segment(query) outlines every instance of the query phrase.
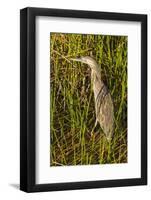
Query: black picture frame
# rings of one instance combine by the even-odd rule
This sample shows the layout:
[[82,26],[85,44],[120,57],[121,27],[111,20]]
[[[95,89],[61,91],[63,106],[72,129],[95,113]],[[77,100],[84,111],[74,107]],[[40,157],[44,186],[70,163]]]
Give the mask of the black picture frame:
[[[106,12],[100,12],[77,10],[50,9],[46,8],[33,8],[29,7],[21,10],[20,13],[20,190],[27,192],[39,192],[48,191],[82,189],[98,188],[113,187],[130,186],[137,185],[147,185],[147,15],[139,14],[112,13]],[[141,22],[141,178],[137,178],[116,180],[106,180],[96,181],[80,182],[60,183],[40,184],[36,184],[35,179],[35,173],[36,169],[35,156],[36,151],[35,148],[36,143],[35,142],[36,133],[35,124],[35,110],[36,112],[35,103],[36,99],[35,90],[35,77],[36,79],[35,73],[36,69],[35,60],[35,18],[38,16],[52,16],[57,17],[80,18],[91,19],[114,20],[134,22]]]

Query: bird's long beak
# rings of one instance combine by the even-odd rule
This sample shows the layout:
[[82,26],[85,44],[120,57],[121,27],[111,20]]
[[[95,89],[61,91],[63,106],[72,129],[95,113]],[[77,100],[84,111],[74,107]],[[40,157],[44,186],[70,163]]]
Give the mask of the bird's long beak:
[[80,58],[70,58],[70,60],[75,61],[83,62],[82,61],[82,59]]

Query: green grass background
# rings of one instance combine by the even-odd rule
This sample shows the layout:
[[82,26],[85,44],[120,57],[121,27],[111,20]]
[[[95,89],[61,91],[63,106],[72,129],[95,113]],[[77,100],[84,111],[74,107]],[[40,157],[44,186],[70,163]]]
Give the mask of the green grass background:
[[[127,55],[128,51],[127,46],[128,40],[127,36],[94,35],[86,34],[74,34],[54,33],[50,33],[50,113],[50,166],[79,165],[114,163],[127,163],[127,96]],[[70,58],[84,56],[87,55],[92,55],[100,65],[102,79],[110,91],[114,104],[115,126],[114,135],[111,143],[108,143],[104,134],[99,125],[91,138],[90,134],[95,122],[95,117],[94,98],[90,76],[91,72],[89,67],[87,65],[70,61]]]

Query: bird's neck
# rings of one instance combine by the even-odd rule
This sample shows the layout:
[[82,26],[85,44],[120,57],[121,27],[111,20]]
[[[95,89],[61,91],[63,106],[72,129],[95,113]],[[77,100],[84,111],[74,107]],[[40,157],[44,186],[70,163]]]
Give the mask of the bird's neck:
[[99,89],[103,83],[101,80],[101,74],[100,73],[93,70],[91,72],[91,82],[93,86],[93,88],[95,100],[99,92]]
[[92,83],[94,83],[99,82],[97,83],[101,82],[101,75],[100,71],[96,71],[92,69],[91,70],[91,79]]

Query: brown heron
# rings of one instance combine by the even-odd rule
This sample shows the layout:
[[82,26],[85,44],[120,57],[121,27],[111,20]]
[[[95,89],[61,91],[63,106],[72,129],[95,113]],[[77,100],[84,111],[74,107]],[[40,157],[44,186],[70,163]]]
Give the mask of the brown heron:
[[78,61],[87,64],[91,69],[91,84],[93,85],[93,89],[95,102],[95,107],[96,119],[94,127],[94,129],[99,121],[99,123],[106,137],[109,142],[112,138],[114,130],[114,108],[112,99],[110,94],[106,86],[103,82],[101,78],[101,73],[99,65],[97,63],[92,57],[88,56],[83,56],[85,57],[77,58],[71,58],[72,61]]

